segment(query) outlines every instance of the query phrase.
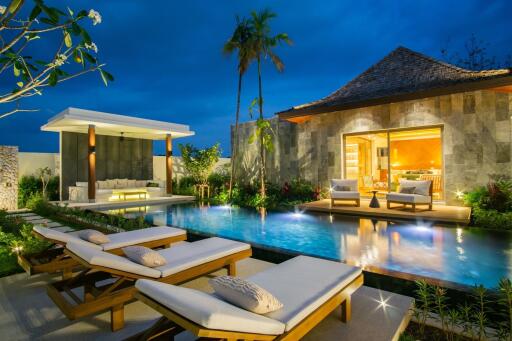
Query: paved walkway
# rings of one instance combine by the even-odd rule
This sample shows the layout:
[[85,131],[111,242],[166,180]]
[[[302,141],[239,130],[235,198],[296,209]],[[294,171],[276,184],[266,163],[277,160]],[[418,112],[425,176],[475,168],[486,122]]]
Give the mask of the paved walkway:
[[31,211],[27,211],[22,213],[13,213],[10,215],[23,218],[27,222],[31,223],[35,225],[39,224],[46,225],[46,227],[57,230],[61,232],[65,232],[65,233],[74,231],[72,227],[65,226],[57,222],[52,221],[51,219],[45,218]]
[[[1,340],[120,340],[147,328],[160,316],[157,312],[137,301],[127,305],[125,313],[126,327],[115,333],[109,331],[109,312],[75,321],[67,320],[46,294],[45,285],[49,282],[58,278],[50,275],[38,275],[28,278],[27,274],[18,274],[0,279],[0,322]],[[362,287],[354,294],[352,303],[353,311],[352,319],[347,325],[340,322],[340,309],[336,309],[333,313],[309,333],[303,340],[327,340],[375,341],[398,340],[399,333],[408,323],[412,298],[366,287]],[[239,263],[239,276],[246,277],[274,265],[273,264],[253,259],[248,259]],[[207,291],[212,291],[207,282],[209,277],[203,277],[185,284],[185,286]],[[181,333],[175,340],[192,340],[190,333]],[[224,274],[223,269],[216,274]]]

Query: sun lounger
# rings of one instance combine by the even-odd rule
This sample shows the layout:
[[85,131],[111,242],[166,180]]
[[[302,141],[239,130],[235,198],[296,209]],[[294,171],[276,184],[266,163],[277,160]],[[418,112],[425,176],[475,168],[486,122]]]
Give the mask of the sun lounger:
[[135,340],[146,340],[165,330],[172,336],[186,329],[199,338],[209,338],[233,340],[299,340],[335,309],[341,306],[343,322],[350,320],[351,308],[351,294],[363,284],[362,269],[341,263],[304,256],[299,256],[248,278],[252,282],[274,295],[284,306],[279,310],[261,315],[239,308],[222,300],[214,295],[199,291],[149,280],[138,280],[135,285],[137,289],[135,297],[164,315],[151,328],[131,338]]
[[186,240],[186,231],[182,229],[171,227],[154,227],[118,233],[113,233],[108,235],[110,242],[99,245],[81,239],[78,235],[79,231],[66,233],[57,230],[35,225],[33,229],[33,234],[54,244],[55,247],[36,255],[18,255],[18,264],[30,275],[40,273],[50,273],[62,271],[64,277],[69,278],[72,271],[79,263],[63,253],[63,246],[71,242],[89,246],[93,248],[115,254],[122,254],[121,249],[126,246],[137,245],[153,248],[169,247],[173,243],[180,241]]
[[[182,242],[165,249],[156,251],[166,259],[166,264],[156,268],[147,267],[131,261],[127,258],[109,253],[86,245],[73,243],[68,243],[64,252],[87,269],[74,277],[47,285],[47,291],[49,296],[67,317],[72,320],[107,310],[111,310],[111,327],[114,332],[124,326],[124,305],[133,299],[135,291],[134,282],[138,279],[150,279],[164,283],[179,284],[224,268],[233,276],[236,272],[236,262],[240,260],[251,256],[252,252],[249,244],[229,240],[221,238],[210,238],[194,242]],[[83,292],[83,298],[79,298],[72,290],[80,288]]]

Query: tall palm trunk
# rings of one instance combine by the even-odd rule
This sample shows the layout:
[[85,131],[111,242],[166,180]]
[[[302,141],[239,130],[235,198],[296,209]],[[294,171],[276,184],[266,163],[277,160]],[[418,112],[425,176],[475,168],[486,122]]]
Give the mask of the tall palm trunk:
[[[266,195],[265,181],[266,177],[266,169],[265,171],[266,166],[265,153],[263,142],[263,132],[260,132],[259,140],[260,156],[260,184],[261,196],[264,198]],[[261,57],[258,53],[257,61],[258,69],[258,74],[259,96],[259,117],[262,121],[263,117],[263,102],[262,91],[261,68]]]
[[239,71],[238,87],[237,98],[236,113],[235,126],[234,135],[232,141],[231,170],[231,174],[229,188],[229,198],[231,201],[232,194],[232,190],[234,181],[236,181],[236,169],[235,165],[237,160],[237,156],[239,127],[239,121],[240,105],[242,86],[242,81],[243,73]]

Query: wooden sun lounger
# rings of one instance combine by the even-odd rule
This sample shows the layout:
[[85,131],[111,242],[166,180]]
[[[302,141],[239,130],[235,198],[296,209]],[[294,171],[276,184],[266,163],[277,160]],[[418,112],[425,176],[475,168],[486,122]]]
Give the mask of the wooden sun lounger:
[[[42,273],[51,273],[62,272],[62,278],[66,279],[71,277],[74,270],[80,267],[80,263],[67,255],[64,251],[66,243],[55,239],[48,238],[35,231],[31,231],[33,235],[43,240],[46,240],[54,246],[43,252],[30,255],[17,254],[18,263],[25,271],[30,276]],[[181,241],[185,241],[187,237],[186,233],[178,235],[135,244],[132,245],[144,246],[153,249],[169,247],[174,243]],[[123,255],[122,247],[109,250],[107,252],[119,255]]]
[[[185,330],[190,332],[201,340],[215,339],[228,340],[285,340],[290,341],[299,340],[309,332],[323,320],[333,311],[339,307],[341,308],[341,322],[348,322],[351,318],[351,297],[354,292],[363,285],[363,274],[360,273],[349,281],[343,288],[332,295],[313,311],[307,315],[289,330],[285,330],[282,334],[276,335],[252,333],[236,331],[232,331],[228,328],[218,329],[209,329],[187,318],[147,295],[139,290],[134,294],[134,297],[157,311],[163,315],[152,327],[125,340],[131,341],[159,339],[164,336],[168,339],[173,340],[175,336]],[[272,315],[258,315],[261,316],[266,316],[272,319]],[[321,280],[321,277],[314,280]],[[227,315],[226,319],[231,318]]]
[[[124,327],[124,305],[133,300],[135,292],[134,282],[138,279],[148,279],[171,284],[180,284],[225,268],[229,275],[236,275],[236,262],[249,257],[253,254],[251,247],[183,270],[165,277],[157,278],[149,277],[102,266],[92,265],[66,248],[64,252],[86,269],[74,277],[49,284],[47,288],[47,293],[68,319],[73,320],[108,310],[111,312],[111,330],[116,331]],[[72,290],[79,288],[83,289],[83,298],[78,297]],[[108,279],[114,280],[107,284],[99,283]]]

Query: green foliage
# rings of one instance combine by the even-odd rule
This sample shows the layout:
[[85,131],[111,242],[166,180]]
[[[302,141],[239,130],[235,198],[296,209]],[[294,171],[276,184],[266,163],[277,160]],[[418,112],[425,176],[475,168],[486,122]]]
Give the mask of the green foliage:
[[220,203],[230,203],[237,206],[246,207],[283,208],[288,208],[306,202],[314,201],[319,199],[321,194],[318,188],[314,188],[310,183],[300,179],[295,179],[289,183],[287,182],[281,186],[269,182],[266,186],[267,193],[264,197],[261,195],[257,184],[248,184],[234,187],[232,193],[231,200],[229,200],[229,194],[227,188],[221,191],[215,196],[214,200]]
[[[39,194],[43,195],[43,185],[42,181],[39,177],[33,176],[24,176],[19,180],[18,201],[18,207],[25,207],[30,197]],[[46,190],[47,199],[51,201],[59,200],[59,176],[53,176],[48,179]]]
[[269,121],[262,118],[259,118],[256,122],[256,128],[254,133],[249,136],[248,143],[251,144],[257,141],[261,141],[264,149],[268,152],[273,153],[274,149],[273,139],[274,133],[271,126]]
[[208,178],[213,171],[215,165],[219,159],[221,152],[219,143],[217,143],[211,147],[203,149],[198,149],[190,144],[183,145],[179,145],[184,166],[189,176],[193,178],[197,184],[208,184]]
[[[412,311],[418,326],[413,339],[426,340],[431,336],[426,334],[427,319],[433,319],[438,322],[445,340],[451,341],[464,339],[458,334],[461,330],[470,340],[485,340],[489,337],[500,340],[510,340],[512,329],[512,285],[509,279],[504,278],[499,282],[498,291],[490,293],[482,286],[478,286],[473,289],[470,302],[455,306],[450,305],[446,290],[438,286],[429,284],[423,280],[417,281],[416,300]],[[493,335],[488,335],[490,330],[494,330]]]
[[509,176],[499,175],[491,175],[489,183],[485,186],[480,186],[465,194],[464,199],[465,204],[472,207],[472,223],[477,226],[486,228],[512,230],[512,180]]

